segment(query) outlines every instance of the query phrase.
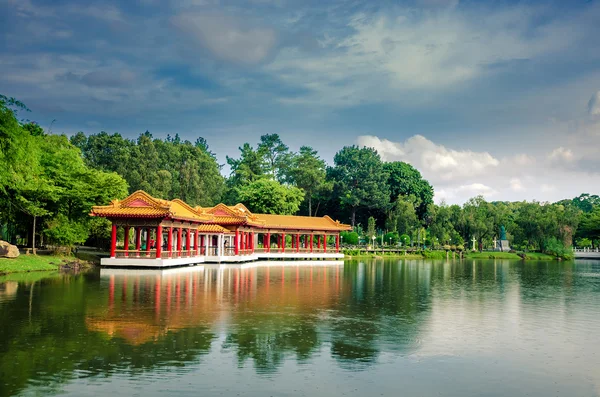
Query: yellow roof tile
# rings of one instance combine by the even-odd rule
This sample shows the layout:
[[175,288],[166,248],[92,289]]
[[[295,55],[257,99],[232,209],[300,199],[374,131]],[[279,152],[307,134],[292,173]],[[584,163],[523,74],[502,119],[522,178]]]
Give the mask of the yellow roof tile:
[[350,225],[343,224],[338,221],[335,221],[328,216],[320,217],[297,216],[289,215],[257,214],[254,214],[258,220],[264,222],[262,227],[267,228],[297,229],[304,230],[312,230],[335,231],[350,230],[352,229]]
[[206,232],[226,233],[230,231],[218,225],[247,225],[262,228],[270,228],[321,231],[334,231],[351,230],[351,226],[332,220],[329,216],[320,217],[262,214],[253,214],[241,203],[231,206],[221,204],[208,208],[197,207],[193,208],[181,200],[175,199],[170,201],[155,198],[142,191],[136,191],[122,201],[113,200],[109,206],[94,206],[90,215],[105,217],[141,217],[166,218],[193,221],[205,224]]

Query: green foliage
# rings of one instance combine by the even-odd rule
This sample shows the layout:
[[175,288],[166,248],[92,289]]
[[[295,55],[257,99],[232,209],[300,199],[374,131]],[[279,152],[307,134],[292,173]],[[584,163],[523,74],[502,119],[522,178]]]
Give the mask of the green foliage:
[[398,233],[396,232],[389,232],[384,235],[384,242],[385,244],[389,244],[394,246],[397,245],[398,242],[400,237]]
[[373,238],[376,234],[376,229],[375,218],[373,217],[369,217],[368,221],[368,225],[366,234],[369,240],[368,242],[370,243]]
[[290,164],[292,155],[289,151],[288,146],[283,143],[278,134],[267,134],[260,137],[260,142],[257,149],[257,154],[262,158],[266,174],[270,175],[272,179],[284,182],[286,178],[286,172]]
[[383,164],[377,152],[371,148],[352,146],[346,146],[334,155],[334,167],[329,169],[329,175],[335,184],[334,193],[342,206],[350,210],[352,227],[356,222],[356,212],[359,208],[384,210],[389,202],[389,188],[387,184],[387,175],[384,169]]
[[46,228],[44,232],[52,244],[68,247],[72,247],[76,244],[83,244],[88,237],[89,232],[87,226],[84,222],[77,222],[70,220],[65,214],[58,214],[53,218],[46,221]]
[[324,189],[331,190],[326,181],[326,166],[324,160],[320,159],[316,151],[307,146],[302,146],[299,153],[293,157],[291,166],[288,171],[289,181],[304,190],[306,195],[306,200],[308,204],[308,215],[313,216],[312,205],[313,201],[319,191]]
[[588,248],[592,247],[593,243],[591,239],[585,238],[581,238],[576,240],[576,245],[579,248]]
[[402,234],[399,238],[399,242],[402,243],[403,246],[407,246],[410,245],[410,240],[411,242],[410,236],[407,234]]
[[263,178],[249,184],[242,186],[237,189],[237,196],[241,202],[243,202],[249,210],[256,213],[275,214],[295,214],[298,210],[304,198],[304,191],[296,187],[283,185],[274,180]]
[[573,252],[569,249],[564,246],[563,242],[559,240],[555,237],[549,237],[544,243],[543,252],[558,258],[565,259],[573,259]]
[[127,181],[130,193],[137,190],[143,190],[154,196],[168,199],[179,198],[192,205],[211,206],[221,201],[225,186],[224,179],[220,173],[220,167],[203,138],[198,138],[194,144],[187,140],[183,141],[176,134],[174,138],[169,136],[164,140],[156,139],[147,131],[135,141],[126,139],[119,134],[110,135],[105,132],[87,136],[80,132],[71,138],[71,143],[80,149],[87,165],[99,170],[116,172]]
[[[13,235],[31,236],[35,219],[36,234],[42,232],[50,243],[68,246],[85,241],[88,234],[89,212],[94,204],[107,204],[111,199],[124,197],[127,192],[127,183],[115,173],[92,169],[85,164],[79,148],[73,145],[66,136],[46,134],[37,124],[30,122],[22,125],[15,119],[15,112],[8,108],[8,102],[0,102],[0,178],[3,178],[0,199],[0,222],[10,225]],[[81,134],[75,141],[82,143]]]
[[350,232],[344,231],[340,233],[342,243],[350,245],[357,245],[359,242],[359,234],[354,231]]
[[420,219],[423,219],[429,205],[433,204],[433,197],[434,193],[433,188],[427,180],[423,179],[419,171],[410,165],[404,162],[388,162],[383,164],[385,172],[388,174],[388,182],[390,193],[390,202],[394,203],[400,196],[404,197],[413,196],[412,201],[416,210],[416,213]]

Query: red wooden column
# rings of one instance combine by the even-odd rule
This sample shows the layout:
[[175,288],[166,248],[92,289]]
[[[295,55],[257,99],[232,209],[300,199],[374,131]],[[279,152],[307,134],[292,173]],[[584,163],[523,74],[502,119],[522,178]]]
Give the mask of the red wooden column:
[[115,259],[116,255],[117,235],[117,226],[114,222],[112,225],[111,244],[111,248],[110,257]]
[[317,247],[320,251],[321,245],[321,235],[318,235],[317,238]]
[[336,236],[336,253],[339,253],[340,249],[340,236],[339,231]]
[[202,235],[200,237],[200,253],[204,253],[204,255],[206,255],[205,242],[205,237],[206,236]]
[[314,236],[312,233],[310,236],[310,251],[312,254],[313,250],[313,244]]
[[150,242],[151,233],[150,228],[146,228],[146,252],[147,256],[150,256],[151,245]]
[[128,226],[127,225],[124,229],[125,233],[124,238],[124,256],[127,257],[128,257],[129,239],[129,235],[130,227]]
[[240,241],[239,230],[236,228],[234,240],[234,254],[235,256],[239,255],[239,243]]
[[140,257],[141,243],[142,228],[138,227],[136,227],[136,257]]
[[263,240],[263,245],[265,249],[265,252],[270,252],[270,232],[267,232],[266,235],[266,244]]
[[189,227],[186,231],[186,252],[189,257],[191,254],[191,230]]
[[281,237],[282,239],[282,251],[284,254],[285,250],[286,238],[284,237],[286,237],[285,233],[282,233]]
[[297,233],[295,237],[296,241],[296,252],[299,252],[300,246],[300,235],[298,234]]
[[180,228],[178,228],[177,248],[177,257],[181,257],[183,234],[183,230],[180,226]]
[[324,237],[323,243],[323,247],[325,254],[327,251],[327,235],[322,236]]
[[196,229],[195,234],[194,245],[194,249],[196,254],[194,255],[198,256],[200,255],[199,246],[199,233],[198,229]]
[[167,240],[168,250],[168,257],[171,258],[172,258],[172,254],[173,248],[172,244],[173,242],[173,229],[174,228],[170,227],[168,229],[168,236]]
[[162,225],[158,225],[156,231],[156,257],[157,259],[161,259],[162,253]]
[[245,238],[244,233],[242,230],[240,233],[240,247],[239,245],[240,254],[243,255],[244,253],[244,248]]

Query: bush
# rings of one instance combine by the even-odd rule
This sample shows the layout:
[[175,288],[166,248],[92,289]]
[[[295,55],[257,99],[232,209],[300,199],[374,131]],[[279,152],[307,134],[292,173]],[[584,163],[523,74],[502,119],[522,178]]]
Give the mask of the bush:
[[399,237],[399,241],[401,242],[403,246],[407,246],[410,245],[410,236],[406,234],[404,234]]
[[387,244],[396,245],[398,242],[400,238],[400,237],[397,232],[389,232],[384,235],[384,242]]
[[340,235],[343,244],[354,245],[358,245],[359,240],[359,236],[357,232],[351,231],[353,232],[341,232]]
[[554,237],[550,238],[550,239],[546,240],[544,244],[544,248],[543,252],[549,255],[556,256],[554,257],[565,259],[573,259],[573,254],[571,250],[567,248],[565,248],[563,242],[558,240]]

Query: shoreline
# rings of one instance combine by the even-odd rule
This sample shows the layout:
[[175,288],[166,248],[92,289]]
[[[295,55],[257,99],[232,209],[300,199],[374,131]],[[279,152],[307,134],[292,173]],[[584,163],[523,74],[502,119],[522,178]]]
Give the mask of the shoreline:
[[[382,259],[386,258],[401,259],[429,259],[434,260],[461,259],[459,254],[455,253],[453,258],[452,254],[448,252],[448,258],[445,251],[426,251],[423,253],[375,253],[362,253],[354,255],[344,252],[346,259],[358,259],[365,258]],[[463,259],[500,259],[526,261],[561,261],[565,259],[541,253],[520,253],[498,252],[469,252],[464,254]]]
[[92,261],[79,258],[75,256],[45,255],[32,255],[22,254],[15,258],[0,258],[0,276],[18,273],[26,273],[50,271],[58,271],[64,269],[81,269],[90,268],[94,266]]

